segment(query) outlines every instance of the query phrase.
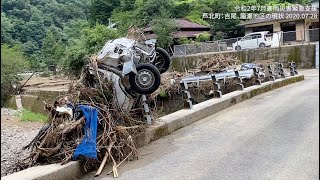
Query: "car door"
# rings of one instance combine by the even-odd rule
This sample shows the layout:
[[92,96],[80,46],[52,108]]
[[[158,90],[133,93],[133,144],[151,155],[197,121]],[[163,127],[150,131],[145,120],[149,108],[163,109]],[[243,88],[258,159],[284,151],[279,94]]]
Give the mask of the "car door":
[[242,49],[246,49],[251,48],[252,44],[252,36],[251,35],[247,35],[243,37],[240,43],[240,45]]
[[261,33],[255,33],[257,34],[252,34],[252,41],[250,49],[251,48],[258,48],[260,43],[264,41],[262,37]]

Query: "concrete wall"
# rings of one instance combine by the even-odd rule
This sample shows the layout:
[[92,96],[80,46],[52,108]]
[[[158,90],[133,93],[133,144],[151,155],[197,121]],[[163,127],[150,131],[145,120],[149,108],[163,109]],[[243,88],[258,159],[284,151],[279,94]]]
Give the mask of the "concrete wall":
[[[66,92],[50,91],[36,91],[32,92],[28,92],[27,94],[21,94],[21,100],[23,108],[30,110],[34,112],[40,113],[46,115],[46,113],[44,109],[44,105],[43,101],[44,101],[49,104],[53,104],[56,99],[64,94],[66,94]],[[17,106],[15,100],[15,96],[13,96],[9,98],[8,99],[4,104],[4,107],[9,107],[15,109],[17,109]]]
[[253,31],[252,27],[245,27],[245,34],[248,34],[253,32]]
[[273,31],[274,33],[279,32],[281,31],[281,27],[279,22],[273,22]]
[[296,40],[299,41],[303,41],[305,37],[305,29],[309,29],[305,27],[305,21],[303,20],[299,20],[297,21],[296,22]]
[[184,69],[192,69],[198,66],[203,62],[206,62],[220,54],[223,54],[229,56],[234,56],[243,62],[251,62],[264,60],[283,63],[284,67],[287,68],[288,66],[288,62],[294,61],[297,65],[297,68],[301,68],[306,69],[315,67],[315,44],[307,44],[305,45],[293,45],[281,47],[269,48],[259,49],[255,49],[239,51],[235,51],[208,53],[201,53],[192,55],[173,57],[172,62],[172,66],[175,70],[180,71],[184,71]]

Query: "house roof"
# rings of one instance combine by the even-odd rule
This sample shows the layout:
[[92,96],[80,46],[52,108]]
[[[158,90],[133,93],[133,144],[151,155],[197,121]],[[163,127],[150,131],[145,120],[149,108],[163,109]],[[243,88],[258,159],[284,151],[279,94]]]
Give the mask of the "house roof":
[[[183,38],[181,37],[191,38],[196,37],[196,35],[207,32],[208,34],[208,31],[176,31],[178,32],[173,32],[172,34],[173,38]],[[157,37],[157,35],[152,33],[153,34],[147,34],[145,35],[146,39],[156,39]]]
[[[181,29],[197,29],[202,30],[206,29],[209,30],[210,28],[209,26],[199,25],[201,24],[194,23],[185,19],[175,19],[176,23],[179,27]],[[143,29],[145,33],[146,32],[152,31],[152,27],[148,27]]]
[[[283,13],[285,18],[286,18],[287,15],[295,15],[292,17],[296,16],[300,16],[300,17],[307,14],[310,16],[311,16],[311,14],[317,13],[319,16],[319,10],[315,11],[317,12],[313,11],[281,11],[269,12],[272,13]],[[255,24],[269,22],[283,20],[289,20],[287,19],[271,19],[273,18],[268,19],[264,18],[265,19],[260,18],[258,19],[253,19],[246,21],[243,22],[238,25],[241,26],[242,26]],[[293,20],[301,19],[303,18],[298,18],[296,19],[290,19]],[[300,5],[295,5],[298,6],[302,6]]]
[[185,19],[176,19],[176,22],[180,28],[194,28],[203,29],[210,28],[210,27],[202,25],[195,23],[192,22]]

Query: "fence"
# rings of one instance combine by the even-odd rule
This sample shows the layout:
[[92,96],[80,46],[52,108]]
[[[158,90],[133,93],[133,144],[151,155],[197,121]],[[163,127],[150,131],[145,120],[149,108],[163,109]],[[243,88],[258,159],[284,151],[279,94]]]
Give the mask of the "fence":
[[[199,53],[212,52],[218,52],[227,51],[240,50],[241,48],[240,46],[242,37],[238,38],[233,38],[207,42],[190,44],[179,45],[175,45],[173,49],[173,55],[176,56],[187,55]],[[271,47],[276,47],[295,44],[303,44],[308,43],[315,42],[319,41],[319,28],[314,29],[302,30],[295,31],[281,32],[268,34],[267,37],[271,39],[272,41]],[[253,36],[250,43],[250,47],[246,48],[249,49],[259,48],[261,42],[258,36]]]

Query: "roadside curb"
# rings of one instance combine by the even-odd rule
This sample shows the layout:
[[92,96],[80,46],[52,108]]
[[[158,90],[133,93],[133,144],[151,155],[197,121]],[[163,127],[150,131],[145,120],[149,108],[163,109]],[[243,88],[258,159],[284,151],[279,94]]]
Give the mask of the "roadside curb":
[[[297,82],[304,80],[304,75],[299,75],[297,76],[287,77],[283,79],[278,79],[274,81],[263,83],[259,85],[248,87],[241,91],[235,91],[224,95],[220,98],[216,98],[208,100],[193,106],[193,109],[183,109],[162,117],[157,120],[142,133],[133,138],[137,147],[141,147],[147,144],[171,133],[181,128],[233,105],[240,102],[266,92]],[[6,176],[0,178],[6,180],[34,179],[41,180],[57,180],[74,179],[84,174],[79,161],[74,161],[64,165],[54,164],[42,166],[37,166]]]

